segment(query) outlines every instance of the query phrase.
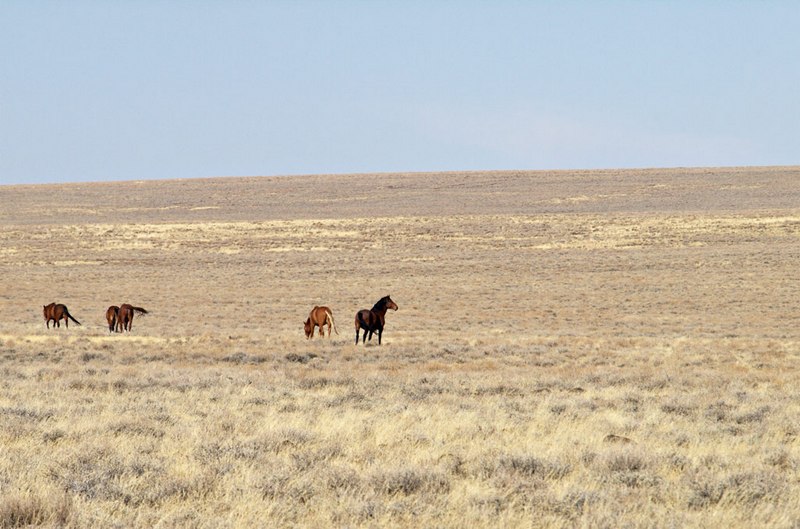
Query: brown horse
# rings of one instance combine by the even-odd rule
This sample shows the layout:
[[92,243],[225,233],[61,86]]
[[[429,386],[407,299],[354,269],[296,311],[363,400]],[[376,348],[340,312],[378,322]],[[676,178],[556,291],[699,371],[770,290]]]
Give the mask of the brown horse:
[[130,332],[135,311],[141,314],[148,314],[148,311],[140,307],[135,307],[129,304],[122,304],[119,308],[117,314],[117,326],[118,332],[126,331]]
[[119,307],[117,306],[109,306],[106,312],[106,317],[108,324],[109,332],[114,332],[116,329],[116,324],[118,315]]
[[54,320],[54,327],[60,327],[60,320],[63,319],[67,328],[69,319],[78,325],[81,325],[69,312],[66,306],[62,304],[52,303],[43,307],[43,314],[48,330],[50,321]]
[[382,332],[385,324],[385,315],[388,309],[398,310],[398,307],[391,299],[388,295],[378,301],[371,310],[363,309],[356,313],[355,320],[355,329],[356,333],[355,342],[357,346],[359,339],[359,333],[360,329],[364,329],[363,343],[367,342],[367,334],[371,342],[373,332],[377,332],[379,346],[381,343]]
[[335,323],[332,315],[332,311],[326,306],[315,306],[311,311],[308,318],[304,323],[305,332],[307,339],[312,338],[316,327],[319,327],[319,336],[324,338],[324,331],[323,326],[327,324],[328,328],[328,338],[331,334],[331,327],[338,336],[338,332],[335,327]]

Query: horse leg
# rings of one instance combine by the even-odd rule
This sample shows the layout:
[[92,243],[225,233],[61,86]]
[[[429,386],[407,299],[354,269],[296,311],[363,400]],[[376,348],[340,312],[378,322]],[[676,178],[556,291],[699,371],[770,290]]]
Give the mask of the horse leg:
[[380,346],[381,342],[382,332],[382,328],[379,328],[377,332],[378,334],[378,343]]
[[355,331],[356,329],[355,345],[357,345],[359,340],[359,335],[360,327],[358,326],[357,325]]

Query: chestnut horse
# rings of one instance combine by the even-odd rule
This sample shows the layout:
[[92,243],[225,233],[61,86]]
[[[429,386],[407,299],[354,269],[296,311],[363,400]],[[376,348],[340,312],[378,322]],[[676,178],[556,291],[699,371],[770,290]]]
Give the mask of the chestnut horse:
[[119,308],[117,314],[117,326],[118,332],[126,331],[130,332],[135,311],[141,314],[147,314],[148,311],[140,307],[135,307],[129,304],[122,304]]
[[355,320],[355,329],[356,333],[355,342],[357,346],[359,339],[359,330],[364,328],[363,343],[367,342],[367,334],[371,342],[373,332],[377,332],[379,346],[381,343],[381,339],[385,321],[385,315],[388,309],[398,310],[398,307],[391,299],[388,295],[378,301],[371,310],[363,309],[356,313]]
[[114,332],[116,329],[116,324],[118,315],[119,307],[117,306],[109,306],[106,312],[106,317],[108,324],[109,332]]
[[308,318],[304,323],[305,332],[307,339],[312,338],[316,327],[319,327],[319,336],[324,338],[324,331],[323,326],[327,324],[328,328],[328,338],[331,334],[331,327],[338,334],[338,330],[336,330],[335,323],[332,315],[332,311],[326,306],[315,306],[311,311]]
[[69,312],[66,306],[62,304],[52,303],[43,307],[43,314],[48,330],[50,321],[54,320],[54,327],[60,327],[60,320],[63,319],[67,328],[69,319],[78,325],[81,325]]

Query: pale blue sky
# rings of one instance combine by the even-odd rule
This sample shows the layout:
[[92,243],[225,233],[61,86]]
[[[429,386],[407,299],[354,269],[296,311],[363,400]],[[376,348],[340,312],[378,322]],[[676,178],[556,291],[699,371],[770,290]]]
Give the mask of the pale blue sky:
[[52,1],[7,0],[0,3],[0,184],[247,175],[456,170],[768,165],[800,164],[800,2],[576,2],[334,1],[324,2]]

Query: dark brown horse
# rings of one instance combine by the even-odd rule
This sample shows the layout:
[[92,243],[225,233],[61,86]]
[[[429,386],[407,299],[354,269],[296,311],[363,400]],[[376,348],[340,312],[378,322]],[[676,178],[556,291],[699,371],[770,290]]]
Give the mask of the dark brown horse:
[[54,327],[60,327],[60,320],[63,319],[67,328],[69,319],[78,325],[81,325],[69,312],[66,306],[62,304],[52,303],[43,307],[43,314],[48,330],[50,321],[54,320]]
[[135,307],[129,304],[121,304],[117,313],[117,326],[118,332],[126,331],[130,332],[135,311],[141,314],[147,314],[148,311],[140,307]]
[[119,307],[117,306],[109,306],[106,312],[106,317],[108,324],[109,332],[114,332],[116,329],[116,324],[118,315]]
[[315,306],[311,311],[308,318],[304,323],[305,332],[307,339],[312,338],[316,327],[319,327],[319,336],[324,338],[324,331],[323,326],[327,324],[328,328],[328,338],[331,334],[331,327],[338,334],[333,317],[332,312],[327,306]]
[[378,301],[371,310],[363,309],[356,313],[355,320],[355,329],[356,333],[355,342],[357,346],[359,339],[359,330],[364,328],[363,343],[367,341],[368,335],[370,342],[374,332],[377,332],[379,346],[381,342],[382,333],[385,323],[385,315],[388,309],[398,310],[398,307],[391,299],[388,295]]

